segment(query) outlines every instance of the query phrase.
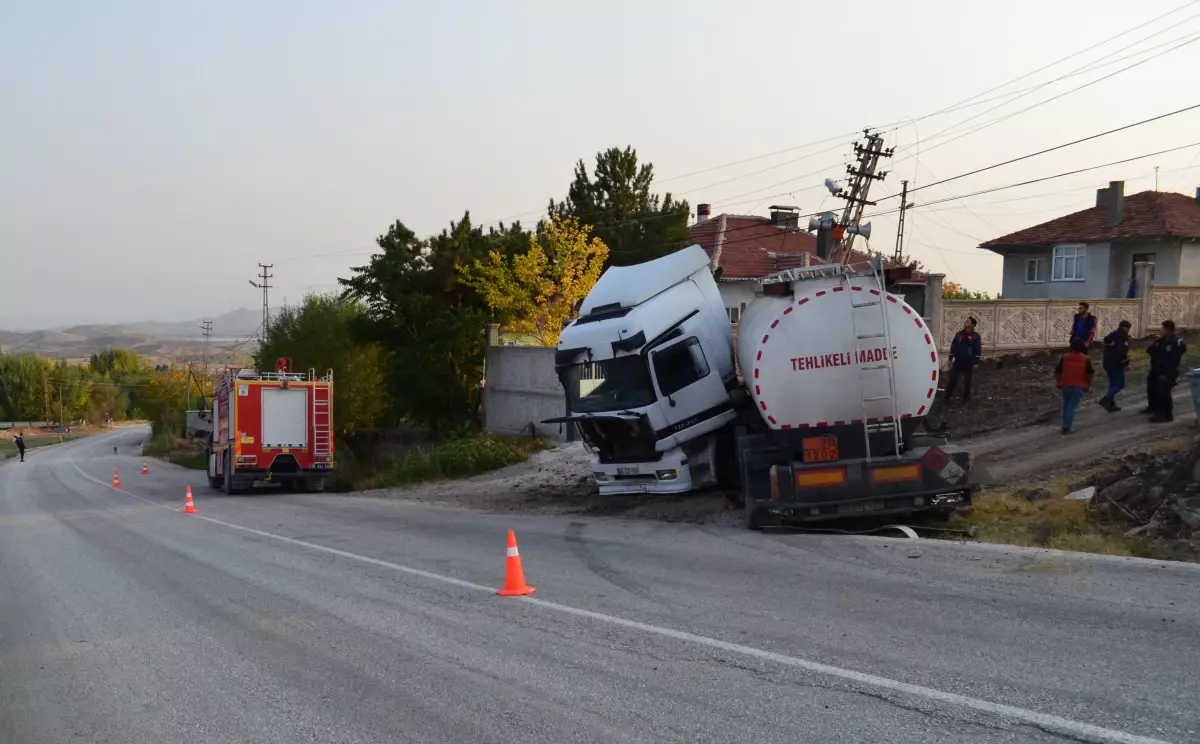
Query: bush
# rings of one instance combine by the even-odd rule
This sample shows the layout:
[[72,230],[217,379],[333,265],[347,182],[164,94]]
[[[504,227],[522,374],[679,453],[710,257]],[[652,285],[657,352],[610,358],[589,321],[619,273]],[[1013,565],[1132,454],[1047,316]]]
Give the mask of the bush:
[[339,465],[330,484],[330,490],[362,490],[408,484],[438,479],[468,477],[521,462],[537,451],[552,448],[551,444],[537,439],[488,435],[470,437],[464,436],[444,441],[432,446],[420,448],[388,463],[375,465],[359,460],[351,459]]

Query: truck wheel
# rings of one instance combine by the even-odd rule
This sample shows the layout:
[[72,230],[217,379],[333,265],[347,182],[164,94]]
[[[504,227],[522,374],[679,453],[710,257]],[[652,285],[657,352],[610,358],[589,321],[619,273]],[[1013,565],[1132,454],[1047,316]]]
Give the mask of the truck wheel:
[[296,483],[296,490],[301,493],[320,493],[325,490],[326,478],[312,478],[310,479],[299,479]]
[[232,485],[231,460],[230,454],[227,450],[224,454],[224,472],[222,485],[222,489],[226,495],[232,495],[234,492]]
[[758,506],[751,500],[747,500],[745,507],[745,516],[744,523],[747,529],[760,531],[765,527],[777,526],[779,522],[778,518],[774,515],[770,514],[765,508]]
[[217,490],[221,489],[223,485],[223,480],[221,476],[209,472],[209,468],[213,467],[212,451],[206,453],[206,475],[210,489]]

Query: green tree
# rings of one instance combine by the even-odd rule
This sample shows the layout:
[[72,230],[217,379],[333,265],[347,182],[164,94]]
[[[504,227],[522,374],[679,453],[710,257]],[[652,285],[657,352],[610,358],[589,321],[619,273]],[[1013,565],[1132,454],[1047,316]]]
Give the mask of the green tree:
[[460,270],[487,256],[496,237],[472,226],[468,214],[437,236],[423,241],[398,220],[376,241],[383,253],[374,255],[368,265],[352,268],[352,277],[340,279],[346,297],[363,302],[366,316],[353,325],[356,342],[377,344],[392,356],[387,372],[388,392],[398,415],[431,428],[435,436],[451,427],[469,422],[476,406],[484,352],[485,326],[491,313],[477,293],[464,280]]
[[285,306],[272,317],[263,342],[255,356],[255,365],[261,369],[273,369],[277,358],[290,357],[296,370],[315,369],[318,377],[333,369],[335,382],[333,411],[335,434],[346,438],[357,429],[377,427],[384,424],[391,409],[385,390],[386,356],[378,343],[359,344],[352,336],[355,327],[365,319],[365,308],[355,300],[332,293],[307,295],[299,306]]
[[576,164],[574,181],[570,184],[565,200],[555,203],[552,198],[548,209],[551,215],[575,217],[583,224],[592,225],[592,234],[602,240],[610,250],[608,265],[632,265],[660,257],[684,246],[688,238],[688,224],[690,209],[687,201],[676,201],[669,192],[660,197],[649,190],[653,181],[653,166],[650,162],[639,165],[636,152],[631,146],[624,149],[612,148],[597,154],[593,174],[589,175],[583,159]]
[[47,415],[47,376],[50,365],[49,361],[32,353],[0,354],[0,419],[16,421],[40,420]]
[[142,366],[138,354],[132,351],[120,348],[107,348],[91,356],[89,366],[92,372],[100,375],[119,376],[125,374],[136,373],[142,370]]

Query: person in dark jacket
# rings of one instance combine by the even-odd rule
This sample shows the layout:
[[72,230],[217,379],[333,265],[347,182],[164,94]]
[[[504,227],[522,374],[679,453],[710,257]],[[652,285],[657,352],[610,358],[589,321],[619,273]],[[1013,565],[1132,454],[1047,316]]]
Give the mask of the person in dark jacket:
[[1061,390],[1062,400],[1062,431],[1064,435],[1071,433],[1076,412],[1084,395],[1090,388],[1095,371],[1087,354],[1087,347],[1083,340],[1077,337],[1072,339],[1070,351],[1060,359],[1056,367],[1057,387]]
[[946,385],[945,400],[948,405],[961,377],[964,384],[962,403],[967,405],[970,397],[974,365],[979,363],[981,356],[981,336],[975,331],[976,319],[969,316],[965,321],[963,329],[955,334],[951,343],[949,353],[950,369]]
[[1090,305],[1086,302],[1080,302],[1078,306],[1078,311],[1073,319],[1070,337],[1071,339],[1078,338],[1082,339],[1086,346],[1090,346],[1094,340],[1096,329],[1096,318],[1090,312]]
[[1176,333],[1175,324],[1170,320],[1163,320],[1160,336],[1148,347],[1147,352],[1150,358],[1150,369],[1147,379],[1147,406],[1142,412],[1152,414],[1151,421],[1156,423],[1173,421],[1173,402],[1171,391],[1177,382],[1182,359],[1187,350],[1184,340]]
[[1122,320],[1117,329],[1108,334],[1104,339],[1104,347],[1103,366],[1108,382],[1108,389],[1106,395],[1097,402],[1109,412],[1115,412],[1121,410],[1116,404],[1115,398],[1120,391],[1124,389],[1126,382],[1126,371],[1130,363],[1128,355],[1131,324],[1128,320]]
[[22,433],[18,433],[14,439],[14,443],[18,450],[20,459],[20,462],[24,462],[24,459],[26,447]]

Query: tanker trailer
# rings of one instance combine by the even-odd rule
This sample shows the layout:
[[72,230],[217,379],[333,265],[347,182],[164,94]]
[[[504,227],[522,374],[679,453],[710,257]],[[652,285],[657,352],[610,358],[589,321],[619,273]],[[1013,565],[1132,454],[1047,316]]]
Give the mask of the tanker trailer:
[[930,511],[944,515],[971,501],[970,453],[923,427],[938,388],[939,363],[935,339],[922,318],[904,300],[886,291],[880,258],[861,264],[832,264],[783,272],[764,281],[761,292],[741,317],[736,352],[748,399],[756,416],[741,416],[736,426],[736,454],[748,528],[756,528],[781,521],[811,521],[850,515],[875,515]]

